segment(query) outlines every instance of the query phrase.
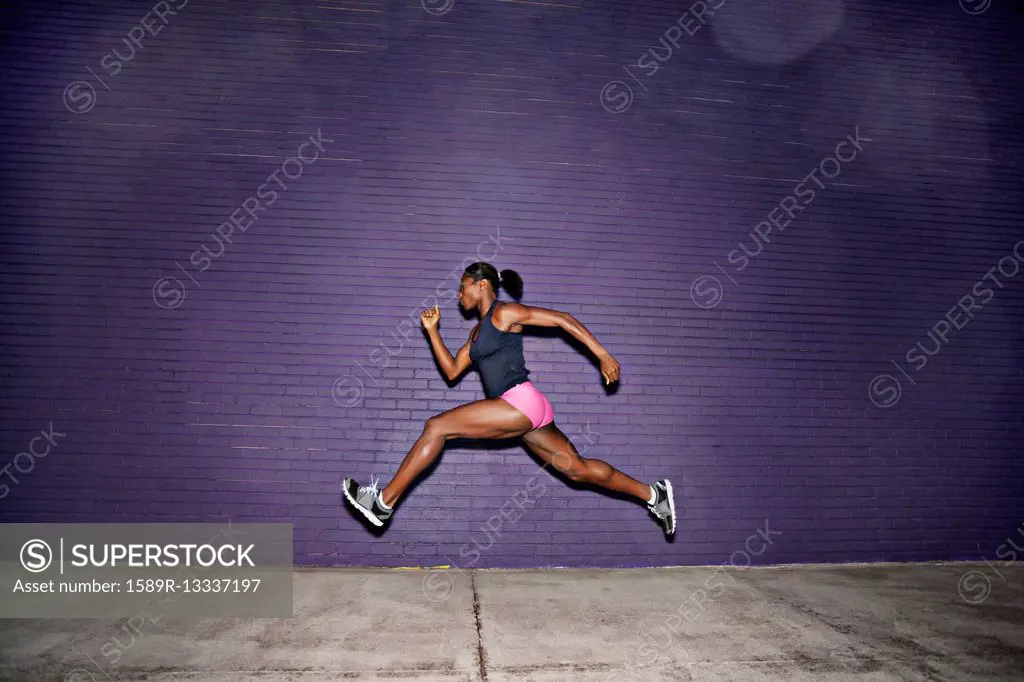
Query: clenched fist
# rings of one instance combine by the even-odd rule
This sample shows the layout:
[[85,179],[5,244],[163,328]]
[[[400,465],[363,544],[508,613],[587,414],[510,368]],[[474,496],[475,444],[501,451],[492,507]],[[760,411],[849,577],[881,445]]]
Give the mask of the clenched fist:
[[600,371],[607,385],[616,382],[619,378],[621,369],[619,363],[610,355],[604,355],[600,361]]
[[437,327],[439,321],[440,315],[437,305],[436,304],[433,308],[425,310],[421,315],[421,322],[426,331]]

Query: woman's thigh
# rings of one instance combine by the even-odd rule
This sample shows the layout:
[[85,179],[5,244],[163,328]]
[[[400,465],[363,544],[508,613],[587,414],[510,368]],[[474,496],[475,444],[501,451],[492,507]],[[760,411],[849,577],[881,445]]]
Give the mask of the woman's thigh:
[[532,423],[527,416],[501,398],[495,398],[476,401],[459,406],[435,416],[427,420],[427,428],[438,430],[446,439],[459,438],[500,439],[521,436],[533,428]]
[[574,478],[581,471],[585,469],[580,455],[573,444],[553,422],[526,434],[521,438],[527,448],[542,460],[570,478]]

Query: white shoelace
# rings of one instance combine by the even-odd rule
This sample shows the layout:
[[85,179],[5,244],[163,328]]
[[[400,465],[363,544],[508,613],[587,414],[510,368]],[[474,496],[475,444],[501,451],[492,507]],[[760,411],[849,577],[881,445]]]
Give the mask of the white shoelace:
[[361,494],[368,492],[372,492],[374,500],[376,499],[380,491],[378,490],[377,486],[379,482],[379,478],[377,479],[372,479],[371,485],[363,486],[358,487],[358,493]]

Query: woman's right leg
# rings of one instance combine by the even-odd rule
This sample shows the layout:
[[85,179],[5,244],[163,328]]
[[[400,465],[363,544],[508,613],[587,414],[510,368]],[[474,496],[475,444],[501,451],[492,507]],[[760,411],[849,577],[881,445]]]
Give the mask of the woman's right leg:
[[522,436],[522,440],[528,448],[544,461],[551,464],[558,470],[573,481],[587,483],[635,496],[646,503],[651,499],[652,491],[650,486],[630,477],[601,460],[581,458],[571,441],[552,422]]

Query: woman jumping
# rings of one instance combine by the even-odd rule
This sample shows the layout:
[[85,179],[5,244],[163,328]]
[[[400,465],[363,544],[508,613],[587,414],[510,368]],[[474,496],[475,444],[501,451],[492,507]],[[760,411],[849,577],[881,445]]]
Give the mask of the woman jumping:
[[410,484],[439,456],[447,440],[458,438],[497,439],[520,437],[530,451],[575,482],[588,483],[631,495],[646,503],[649,510],[661,521],[668,536],[675,532],[675,510],[672,486],[667,478],[645,485],[597,459],[582,459],[573,445],[553,422],[553,409],[547,398],[530,383],[522,352],[522,329],[527,326],[560,327],[584,344],[600,361],[600,371],[608,385],[618,380],[621,366],[580,322],[568,313],[497,300],[497,291],[500,285],[516,299],[521,298],[523,281],[514,270],[498,271],[488,263],[478,261],[464,270],[459,289],[459,305],[466,310],[475,309],[482,319],[453,359],[438,332],[439,312],[436,306],[420,315],[438,363],[449,382],[457,379],[475,363],[483,380],[486,399],[465,404],[427,419],[423,430],[390,483],[379,492],[376,480],[370,486],[359,486],[350,478],[345,478],[342,486],[346,499],[375,526],[383,526]]

